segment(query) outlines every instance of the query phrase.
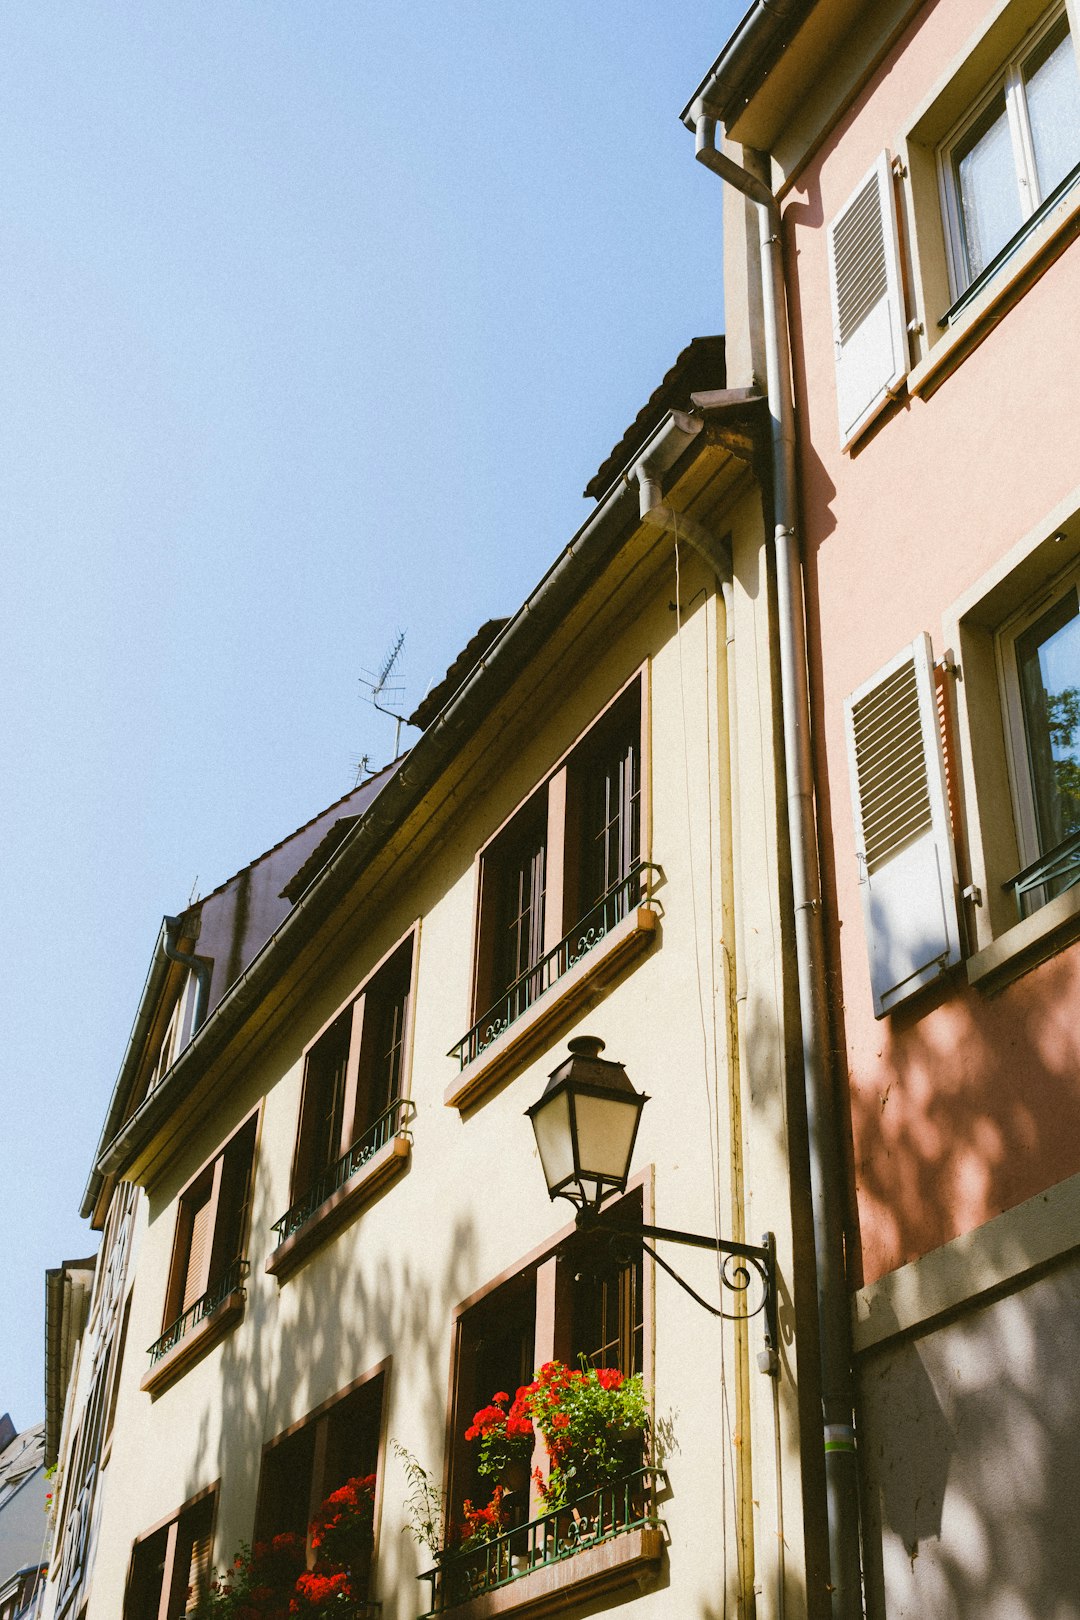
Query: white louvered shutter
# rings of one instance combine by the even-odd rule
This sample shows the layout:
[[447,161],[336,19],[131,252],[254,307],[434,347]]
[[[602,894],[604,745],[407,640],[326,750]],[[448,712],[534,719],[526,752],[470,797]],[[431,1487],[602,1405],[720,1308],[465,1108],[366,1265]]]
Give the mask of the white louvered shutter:
[[879,1018],[961,959],[955,861],[935,698],[930,636],[922,635],[846,701],[846,717],[860,873],[875,1011]]
[[828,228],[829,270],[834,336],[840,433],[845,448],[889,400],[908,370],[908,352],[893,184],[888,153],[883,153],[877,164]]

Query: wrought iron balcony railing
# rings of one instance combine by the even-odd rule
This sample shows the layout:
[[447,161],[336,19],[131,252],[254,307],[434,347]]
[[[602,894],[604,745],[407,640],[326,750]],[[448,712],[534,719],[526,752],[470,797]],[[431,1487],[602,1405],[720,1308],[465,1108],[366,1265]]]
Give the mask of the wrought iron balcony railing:
[[278,1246],[304,1226],[330,1197],[363,1168],[384,1145],[396,1136],[404,1134],[415,1115],[415,1105],[410,1099],[398,1098],[375,1122],[373,1126],[350,1147],[345,1154],[327,1168],[304,1194],[271,1228],[277,1235]]
[[184,1338],[191,1329],[214,1314],[229,1296],[241,1289],[250,1268],[247,1259],[237,1258],[215,1285],[194,1302],[185,1312],[172,1323],[148,1351],[151,1367],[158,1362]]
[[1016,900],[1018,916],[1022,920],[1053,898],[1080,883],[1080,833],[1075,833],[1010,879],[1002,886],[1007,890],[1012,889]]
[[520,1579],[541,1568],[564,1561],[589,1548],[635,1530],[659,1527],[656,1500],[657,1488],[668,1483],[664,1470],[645,1467],[577,1499],[574,1503],[508,1531],[477,1548],[450,1553],[436,1566],[419,1577],[430,1584],[430,1607],[421,1620],[428,1620],[459,1604]]
[[462,1070],[483,1052],[588,953],[601,943],[608,933],[648,896],[648,875],[658,869],[650,863],[639,862],[616,884],[609,888],[594,906],[559,943],[517,978],[450,1051],[448,1055],[457,1058]]

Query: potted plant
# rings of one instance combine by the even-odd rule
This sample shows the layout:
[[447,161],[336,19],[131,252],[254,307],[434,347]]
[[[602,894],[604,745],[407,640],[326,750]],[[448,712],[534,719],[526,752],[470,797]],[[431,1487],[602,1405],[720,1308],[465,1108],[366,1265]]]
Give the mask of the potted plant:
[[551,1465],[546,1481],[537,1471],[537,1485],[546,1508],[554,1511],[642,1466],[648,1418],[646,1399],[641,1375],[626,1377],[616,1369],[584,1366],[577,1372],[558,1360],[543,1364],[528,1391],[528,1409],[543,1439]]
[[477,1469],[481,1475],[495,1479],[506,1492],[522,1498],[527,1494],[534,1443],[534,1430],[529,1404],[531,1386],[521,1386],[512,1403],[507,1392],[497,1392],[490,1403],[475,1413],[472,1423],[464,1434],[468,1442],[478,1442]]

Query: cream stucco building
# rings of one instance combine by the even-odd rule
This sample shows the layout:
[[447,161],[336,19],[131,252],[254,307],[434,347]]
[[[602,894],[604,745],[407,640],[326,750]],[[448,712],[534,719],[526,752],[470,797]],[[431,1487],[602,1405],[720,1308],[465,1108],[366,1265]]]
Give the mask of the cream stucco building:
[[[484,627],[418,714],[421,737],[396,766],[179,919],[165,920],[84,1206],[106,1236],[61,1442],[57,1544],[45,1613],[57,1620],[173,1620],[242,1541],[303,1527],[328,1490],[357,1474],[376,1475],[375,1546],[362,1612],[403,1620],[436,1606],[470,1620],[498,1612],[688,1616],[802,1613],[821,1518],[817,1416],[813,1290],[784,784],[780,769],[776,583],[765,537],[771,466],[767,407],[755,388],[727,389],[722,338],[685,350],[594,480],[595,509],[518,612]],[[556,1534],[520,1528],[495,1581],[417,1583],[431,1559],[407,1536],[405,1449],[446,1489],[452,1521],[478,1484],[463,1432],[474,1409],[549,1358],[643,1372],[652,1414],[652,1473],[601,1520]],[[575,1232],[570,1206],[550,1203],[526,1114],[576,1036],[598,1037],[648,1100],[618,1218],[775,1248],[780,1319],[770,1347],[759,1271],[732,1292],[721,1251],[656,1248],[704,1298],[736,1319],[708,1315],[638,1240]],[[514,1505],[519,1528],[541,1514],[535,1487]]]

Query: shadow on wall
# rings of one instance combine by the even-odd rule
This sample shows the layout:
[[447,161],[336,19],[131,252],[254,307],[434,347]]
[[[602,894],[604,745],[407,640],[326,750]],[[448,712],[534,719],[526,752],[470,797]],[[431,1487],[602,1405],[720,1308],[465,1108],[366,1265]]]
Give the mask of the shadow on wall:
[[856,1177],[866,1278],[870,1281],[975,1227],[1080,1170],[1080,1139],[1061,1122],[1075,1118],[1080,1100],[1080,1041],[1074,1011],[1077,989],[1076,952],[1062,954],[990,999],[967,986],[962,966],[880,1023],[881,1049],[868,1073],[849,1073]]
[[1080,1264],[1075,1259],[1031,1284],[934,1331],[867,1356],[861,1371],[862,1460],[867,1516],[868,1620],[922,1620],[931,1614],[956,1620],[1073,1620],[1080,1615],[1080,1538],[1076,1533],[1076,1502],[1080,1494],[1080,1455],[1075,1438],[1080,1418]]
[[[390,1437],[399,1422],[402,1433],[421,1434],[422,1461],[441,1479],[445,1431],[450,1313],[475,1277],[475,1246],[472,1222],[460,1222],[446,1237],[447,1262],[439,1278],[429,1268],[415,1275],[407,1263],[381,1267],[370,1276],[350,1262],[353,1244],[340,1243],[322,1252],[319,1288],[304,1291],[307,1313],[298,1321],[285,1296],[303,1279],[302,1271],[281,1290],[283,1330],[256,1336],[234,1335],[224,1344],[221,1380],[220,1440],[210,1434],[210,1414],[204,1414],[195,1451],[198,1477],[188,1481],[191,1493],[218,1476],[223,1481],[213,1555],[217,1569],[228,1563],[240,1540],[251,1540],[252,1524],[232,1516],[239,1503],[254,1512],[263,1443],[270,1437],[268,1412],[288,1408],[292,1422],[390,1354],[394,1356],[386,1391]],[[421,1609],[420,1554],[410,1536],[398,1534],[399,1513],[384,1500],[377,1575],[385,1620],[415,1616]],[[400,1419],[402,1399],[423,1401],[420,1410],[410,1410],[407,1425]],[[251,1286],[277,1288],[270,1278],[254,1274]],[[382,1467],[391,1473],[396,1467],[387,1444]]]

